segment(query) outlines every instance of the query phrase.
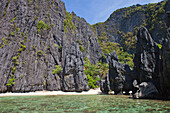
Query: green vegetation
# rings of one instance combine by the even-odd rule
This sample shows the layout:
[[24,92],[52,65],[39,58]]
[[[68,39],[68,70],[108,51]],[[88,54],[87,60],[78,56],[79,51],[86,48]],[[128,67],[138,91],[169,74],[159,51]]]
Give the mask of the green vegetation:
[[135,49],[136,45],[135,47],[136,41],[135,37],[136,37],[134,33],[128,32],[126,34],[120,31],[118,31],[119,38],[120,36],[121,38],[120,43],[123,48],[124,51],[132,54],[134,53]]
[[38,17],[34,17],[34,20],[38,19]]
[[15,57],[12,58],[12,61],[16,61],[17,59],[16,55]]
[[17,51],[20,53],[27,48],[26,47],[24,44],[26,42],[26,38],[24,41],[23,39],[20,43],[22,44],[20,46],[22,47]]
[[[164,18],[160,18],[160,15],[164,13],[165,13],[165,8],[164,10],[165,6],[165,5],[167,1],[168,0],[161,2],[159,6],[156,2],[156,4],[149,4],[148,8],[145,10],[147,16],[146,25],[148,29],[149,27],[149,31],[152,32],[156,26],[157,24],[158,26],[156,27],[158,27],[165,30],[165,26],[162,19]],[[156,9],[158,10],[155,10]]]
[[[94,33],[95,33],[97,28],[98,32],[98,41],[101,47],[103,52],[109,54],[107,53],[112,53],[113,50],[115,50],[118,55],[120,62],[124,64],[127,63],[132,69],[133,67],[133,59],[136,47],[135,45],[136,41],[135,37],[136,37],[138,29],[143,26],[145,26],[148,30],[153,38],[161,39],[161,38],[165,36],[166,27],[165,18],[165,13],[166,13],[165,9],[168,10],[164,7],[166,6],[166,8],[168,4],[167,1],[169,0],[164,0],[164,1],[157,3],[150,4],[146,5],[141,5],[137,4],[136,6],[127,7],[125,8],[119,9],[112,13],[111,17],[108,19],[106,23],[98,23],[92,26],[91,27]],[[140,24],[141,25],[137,25],[136,23],[137,21],[132,24],[136,24],[132,31],[134,32],[128,32],[127,30],[129,29],[125,28],[128,26],[123,27],[123,26],[128,23],[124,23],[130,20],[133,21],[133,20],[135,16],[136,20],[140,19],[141,20]],[[115,23],[115,27],[112,25],[110,25],[108,24],[111,18],[118,16],[119,15],[120,16],[121,14],[122,18],[120,20],[122,23],[120,25]],[[118,37],[117,43],[113,43],[115,42],[114,38],[110,38],[110,37],[114,36],[116,38]],[[136,18],[137,15],[142,15],[140,16],[142,17]],[[155,35],[155,31],[161,31],[157,33],[156,32],[156,37]],[[143,16],[144,18],[141,19]],[[158,47],[161,48],[161,46]],[[127,31],[127,32],[123,32],[126,31]],[[132,17],[133,15],[133,19]],[[107,22],[107,26],[106,24]],[[109,36],[109,40],[108,39]]]
[[62,49],[62,45],[61,45],[59,46],[58,47],[58,51],[60,51],[61,53]]
[[41,29],[46,30],[48,29],[48,24],[46,24],[42,21],[44,20],[40,20],[36,26],[37,27],[37,31],[40,32]]
[[18,58],[18,56],[16,56],[12,58],[12,61],[13,65],[16,65],[14,66],[19,65]]
[[15,17],[10,21],[12,22],[17,18]]
[[32,46],[33,50],[36,50],[34,45]]
[[57,48],[59,46],[56,44],[53,45]]
[[37,56],[41,57],[42,55],[43,57],[44,52],[41,50],[40,49],[37,53]]
[[75,29],[76,29],[75,24],[74,26],[72,19],[73,21],[73,15],[66,11],[66,19],[64,21],[64,25],[65,33],[67,33],[68,29],[72,31],[73,34]]
[[96,82],[100,80],[100,78],[99,77],[95,77],[95,79],[93,76],[87,75],[88,81],[88,85],[91,89],[98,88],[98,85],[96,85]]
[[21,48],[26,49],[26,46],[22,44],[21,43]]
[[14,74],[15,72],[15,67],[14,65],[12,73]]
[[107,74],[109,71],[109,64],[107,63],[98,62],[97,65],[100,71],[99,75],[100,77],[101,78],[105,78]]
[[79,44],[80,51],[83,52],[85,51],[85,47],[84,49],[82,42],[79,40],[75,41]]
[[16,28],[16,32],[18,33],[20,28]]
[[[159,3],[151,3],[147,5],[136,5],[135,8],[128,7],[123,9],[124,17],[127,18],[131,16],[131,15],[135,13],[142,12],[145,14],[146,18],[146,20],[144,20],[143,25],[143,26],[147,27],[150,33],[152,33],[152,31],[156,28],[154,27],[159,28],[161,29],[159,30],[165,31],[166,28],[165,27],[164,18],[160,15],[165,14],[165,6],[168,0],[164,0],[166,1],[163,1]],[[159,34],[160,34],[164,32],[160,32]],[[137,26],[135,27],[139,27],[141,26]]]
[[6,85],[7,86],[12,86],[16,83],[14,82],[15,80],[14,75],[12,73],[11,77]]
[[[102,49],[103,53],[104,53],[108,54],[113,52],[113,50],[115,50],[118,56],[120,63],[125,64],[127,63],[132,69],[134,65],[133,61],[134,55],[135,54],[131,54],[130,53],[131,50],[132,52],[133,53],[133,52],[135,48],[135,36],[130,33],[125,34],[120,32],[119,33],[121,34],[122,38],[120,42],[122,42],[122,45],[126,46],[125,47],[124,49],[120,44],[113,42],[109,42],[105,32],[102,32],[100,37],[99,35],[98,37],[98,41]],[[127,52],[128,50],[129,52],[129,53]],[[103,54],[102,57],[104,57]]]
[[90,25],[93,32],[96,37],[96,30],[94,26],[95,25]]
[[22,63],[23,64],[25,64],[24,60]]
[[60,74],[61,73],[63,69],[62,70],[61,65],[56,65],[56,69],[53,69],[52,73],[55,74]]
[[24,36],[24,32],[20,33],[23,35],[21,36]]
[[15,34],[15,31],[14,31],[9,34],[12,36],[16,35]]
[[3,16],[7,15],[6,14],[6,11],[4,11]]
[[7,38],[2,38],[2,42],[3,41]]
[[7,45],[8,45],[9,41],[5,38],[2,38],[2,46],[1,44],[0,48],[2,48]]
[[50,50],[50,46],[49,47],[48,45],[47,50]]
[[24,75],[21,75],[21,79],[25,78],[24,77]]
[[162,47],[162,45],[157,43],[157,45],[159,48],[160,50]]
[[23,48],[21,48],[17,51],[20,52],[24,51],[23,50]]
[[81,45],[79,45],[80,51],[83,52],[85,51],[85,48]]
[[29,4],[28,5],[30,6],[32,2],[32,0],[28,0]]
[[121,51],[116,52],[118,56],[120,63],[125,64],[127,63],[130,67],[132,70],[134,66],[133,60],[134,58],[134,54],[129,54],[128,52],[124,52],[123,50]]
[[14,82],[15,80],[14,76],[15,72],[15,67],[14,65],[12,72],[11,77],[6,85],[7,86],[12,86],[16,83]]
[[80,22],[80,17],[78,17],[78,22]]
[[82,42],[79,40],[75,41],[80,45],[82,45]]
[[99,78],[103,78],[105,77],[109,70],[108,66],[109,67],[110,66],[106,63],[99,62],[96,64],[91,64],[91,63],[87,58],[86,56],[84,59],[85,63],[84,67],[84,71],[87,76],[88,80],[88,85],[90,88],[94,88],[98,87],[96,83],[96,82],[102,80]]
[[84,67],[84,71],[86,75],[95,76],[99,75],[100,73],[99,67],[98,67],[96,63],[96,65],[90,64],[92,63],[88,60],[89,61],[85,61]]
[[102,58],[104,59],[108,58],[103,54],[102,53]]
[[54,23],[52,23],[51,26],[52,28],[54,25]]
[[35,8],[38,9],[38,5],[36,5]]

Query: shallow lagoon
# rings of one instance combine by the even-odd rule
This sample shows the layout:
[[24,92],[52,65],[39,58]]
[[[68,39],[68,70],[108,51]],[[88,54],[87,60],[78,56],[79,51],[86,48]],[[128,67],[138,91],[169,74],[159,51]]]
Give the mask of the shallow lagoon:
[[26,96],[4,97],[0,97],[0,112],[51,112],[79,112],[84,112],[89,113],[94,112],[103,113],[114,112],[118,113],[118,112],[122,113],[149,112],[155,112],[153,113],[159,112],[166,113],[170,112],[170,101],[152,100],[145,100],[129,99],[128,96],[102,95],[68,95],[66,96]]

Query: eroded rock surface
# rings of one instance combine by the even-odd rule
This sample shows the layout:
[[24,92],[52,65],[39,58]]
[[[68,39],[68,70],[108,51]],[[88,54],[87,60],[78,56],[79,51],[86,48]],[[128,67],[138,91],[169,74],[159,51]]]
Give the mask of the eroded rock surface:
[[138,80],[141,84],[141,82],[151,81],[155,73],[153,72],[155,72],[156,64],[157,60],[156,62],[155,45],[158,48],[154,41],[150,35],[148,31],[145,27],[141,27],[138,32],[137,37],[136,51],[134,65],[135,63],[135,68],[138,76]]
[[65,52],[66,50],[65,55],[64,67],[63,74],[63,85],[62,90],[67,91],[82,91],[86,90],[85,91],[89,90],[87,77],[84,73],[84,62],[82,53],[79,49],[79,45],[76,43],[72,43],[70,46],[66,47]]
[[161,78],[161,84],[162,94],[165,99],[170,99],[170,28],[168,28],[167,31],[167,37],[165,37],[162,50],[163,50],[162,54],[163,64],[163,72]]
[[105,78],[102,80],[101,79],[101,84],[100,89],[102,92],[108,94],[109,92],[110,91],[111,91],[110,87],[110,83],[108,73]]
[[[79,91],[88,90],[86,76],[83,71],[83,58],[86,57],[93,63],[98,62],[98,58],[101,56],[102,52],[95,35],[91,29],[90,25],[82,18],[77,17],[74,13],[71,14],[66,11],[64,3],[60,0],[47,0],[35,1],[19,0],[15,1],[13,0],[5,1],[7,0],[2,0],[0,4],[1,9],[0,12],[0,73],[0,92],[12,91],[13,92],[26,92],[44,90],[54,90],[75,91]],[[66,80],[64,77],[69,74],[75,75]],[[70,86],[62,85],[66,82],[68,83],[70,81]],[[71,63],[72,67],[71,67],[66,63]],[[65,62],[65,60],[69,60],[69,62]],[[72,43],[76,44],[73,47]],[[71,52],[75,53],[72,56]],[[64,69],[64,73],[67,75],[62,74]],[[75,71],[69,71],[73,69]],[[77,73],[73,74],[72,72]]]
[[156,98],[156,95],[157,97],[159,93],[157,89],[153,84],[152,82],[143,82],[137,86],[139,89],[137,93],[135,93],[134,98]]
[[118,94],[118,93],[122,94],[123,90],[123,83],[125,79],[123,75],[124,69],[123,65],[119,63],[118,58],[118,57],[115,51],[112,51],[114,52],[110,55],[109,64],[109,77],[110,85],[110,89],[116,93],[114,94]]
[[[169,49],[167,48],[170,48],[169,44],[169,33],[167,33],[167,37],[164,40],[163,47],[158,47],[158,44],[154,42],[154,41],[145,27],[143,27],[139,29],[139,31],[137,37],[138,38],[136,46],[137,48],[135,56],[135,69],[137,76],[138,84],[142,84],[143,83],[148,84],[148,85],[139,85],[139,91],[142,92],[144,92],[138,97],[141,98],[164,98],[168,99],[169,97],[169,81],[170,83],[169,75]],[[149,86],[150,87],[145,87],[147,86]],[[142,88],[144,86],[143,90]]]

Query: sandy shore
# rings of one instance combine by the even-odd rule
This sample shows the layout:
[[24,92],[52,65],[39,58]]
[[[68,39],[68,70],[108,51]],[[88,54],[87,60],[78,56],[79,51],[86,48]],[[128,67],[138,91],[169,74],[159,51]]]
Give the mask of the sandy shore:
[[101,89],[92,89],[88,91],[78,92],[70,92],[56,91],[40,91],[25,93],[0,93],[0,97],[7,96],[40,96],[55,95],[94,95],[101,94],[103,93],[99,90]]

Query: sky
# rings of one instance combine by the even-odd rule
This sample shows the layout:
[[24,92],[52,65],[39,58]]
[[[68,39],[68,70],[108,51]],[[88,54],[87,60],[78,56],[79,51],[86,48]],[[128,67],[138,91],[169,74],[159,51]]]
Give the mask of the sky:
[[89,23],[91,24],[91,25],[99,22],[103,22],[106,21],[113,12],[118,9],[130,6],[138,4],[145,5],[143,4],[153,3],[157,3],[163,0],[61,0],[65,3],[66,9],[68,12],[72,12],[73,11],[77,16],[82,17]]

